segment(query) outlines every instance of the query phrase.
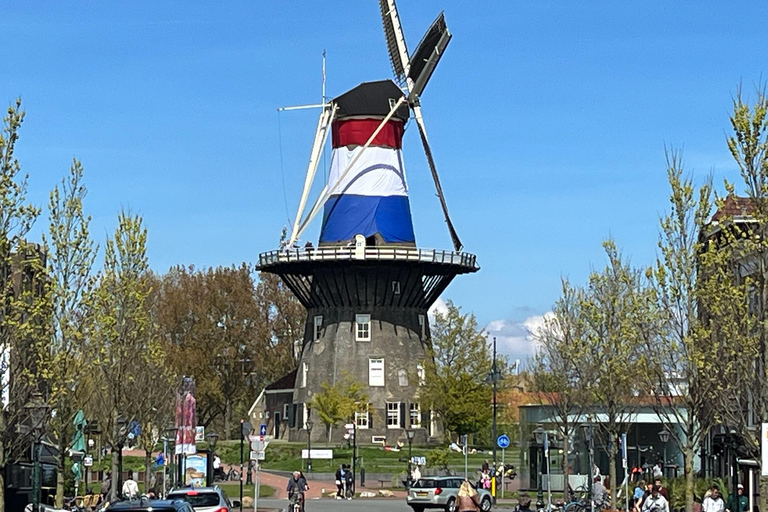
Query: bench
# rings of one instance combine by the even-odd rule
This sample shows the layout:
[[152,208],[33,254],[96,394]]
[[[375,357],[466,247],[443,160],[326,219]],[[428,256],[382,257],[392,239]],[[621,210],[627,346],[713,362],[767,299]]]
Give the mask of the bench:
[[378,481],[380,484],[380,488],[383,488],[385,484],[390,484],[391,482],[391,480],[383,479],[378,479]]

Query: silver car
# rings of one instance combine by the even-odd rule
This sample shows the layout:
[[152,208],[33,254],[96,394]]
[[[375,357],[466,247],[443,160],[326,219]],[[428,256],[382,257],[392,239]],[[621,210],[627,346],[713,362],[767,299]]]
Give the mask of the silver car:
[[213,487],[208,487],[186,488],[172,490],[168,495],[167,500],[183,500],[191,505],[195,512],[232,512],[235,508],[239,508],[240,502],[237,500],[230,500],[226,493],[217,486]]
[[[413,483],[406,498],[407,504],[416,512],[422,512],[428,508],[442,508],[448,512],[456,512],[456,503],[457,495],[464,478],[454,476],[424,477]],[[492,498],[488,490],[477,488],[473,485],[478,494],[477,498],[480,503],[482,512],[487,512],[491,510]]]

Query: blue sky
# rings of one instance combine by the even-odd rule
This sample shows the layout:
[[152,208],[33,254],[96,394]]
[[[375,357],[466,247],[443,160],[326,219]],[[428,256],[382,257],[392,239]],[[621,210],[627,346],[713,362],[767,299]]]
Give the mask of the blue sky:
[[[531,350],[525,332],[557,299],[561,275],[581,284],[593,266],[603,265],[601,241],[611,235],[636,264],[647,264],[654,258],[658,216],[667,208],[663,145],[683,147],[688,169],[698,178],[713,170],[717,183],[738,177],[725,145],[731,97],[740,81],[749,93],[764,71],[766,10],[761,2],[597,2],[400,0],[398,6],[411,50],[441,8],[455,37],[422,98],[425,119],[453,219],[467,250],[477,254],[483,270],[457,279],[444,294],[494,328],[507,352],[523,355]],[[30,198],[42,205],[75,156],[84,162],[89,193],[86,208],[94,216],[93,231],[100,243],[114,228],[121,206],[142,214],[149,229],[149,252],[152,268],[163,272],[173,264],[222,265],[256,260],[258,253],[276,247],[280,230],[295,213],[318,112],[276,113],[278,106],[317,102],[320,98],[320,56],[328,51],[328,94],[333,97],[361,82],[391,77],[376,1],[317,1],[308,2],[17,2],[4,4],[0,27],[0,46],[6,51],[0,79],[0,100],[8,103],[21,94],[28,114],[17,153],[30,177]],[[417,240],[422,247],[451,247],[414,125],[406,134],[405,154]],[[308,237],[317,239],[317,222]]]

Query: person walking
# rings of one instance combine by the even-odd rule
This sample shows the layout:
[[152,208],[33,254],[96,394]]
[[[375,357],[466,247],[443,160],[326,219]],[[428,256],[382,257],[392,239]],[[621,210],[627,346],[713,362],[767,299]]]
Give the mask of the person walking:
[[659,487],[659,492],[669,503],[670,499],[668,489],[662,485],[662,478],[658,477],[654,479],[654,484]]
[[112,482],[111,471],[107,471],[104,480],[101,482],[100,489],[101,500],[110,500],[110,493],[112,486]]
[[725,508],[724,503],[720,494],[718,486],[712,486],[710,495],[705,498],[702,504],[702,512],[723,512]]
[[346,464],[345,467],[345,473],[346,499],[351,500],[354,495],[354,475],[351,470],[350,465]]
[[478,512],[481,510],[476,491],[466,479],[461,485],[457,497],[456,506],[455,510],[458,512]]
[[660,494],[658,486],[654,485],[651,491],[651,495],[644,500],[642,507],[642,512],[669,512],[669,505],[664,496]]
[[346,481],[344,464],[342,464],[337,470],[335,474],[335,482],[337,487],[337,491],[336,500],[342,500],[344,493],[345,481]]
[[133,475],[132,471],[128,471],[128,477],[123,484],[122,491],[122,495],[127,498],[132,500],[139,497],[139,490],[137,482],[133,479]]
[[[744,488],[742,484],[738,484],[737,489],[738,498],[732,494],[729,497],[725,507],[726,512],[747,512],[748,508],[748,498],[744,494]],[[738,506],[736,505],[738,500]]]

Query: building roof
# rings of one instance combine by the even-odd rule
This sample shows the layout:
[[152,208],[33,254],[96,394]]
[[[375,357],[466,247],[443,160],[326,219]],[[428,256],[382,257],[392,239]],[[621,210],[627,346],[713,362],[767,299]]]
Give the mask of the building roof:
[[751,218],[755,209],[751,198],[729,195],[723,203],[722,207],[715,212],[712,217],[712,222],[720,222],[732,218]]
[[297,368],[273,382],[266,386],[265,389],[266,391],[275,390],[293,390],[295,383],[298,368]]
[[[341,118],[355,116],[370,116],[383,118],[388,115],[393,105],[391,101],[395,102],[405,95],[402,91],[391,79],[373,82],[365,82],[332,100],[338,106],[337,117]],[[407,103],[403,103],[393,115],[392,118],[407,121],[410,114]]]

